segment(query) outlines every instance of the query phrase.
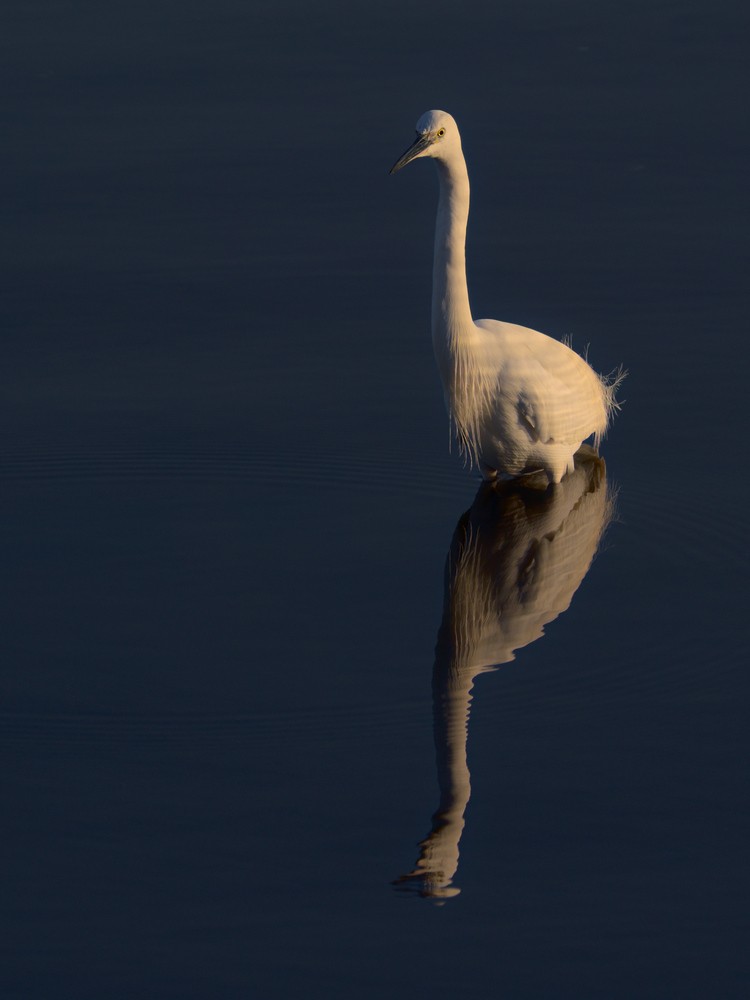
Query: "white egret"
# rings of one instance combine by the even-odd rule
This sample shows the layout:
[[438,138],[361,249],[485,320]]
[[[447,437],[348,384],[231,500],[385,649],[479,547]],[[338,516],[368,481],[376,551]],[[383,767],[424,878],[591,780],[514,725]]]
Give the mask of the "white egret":
[[465,246],[470,186],[458,128],[451,114],[431,109],[417,121],[417,139],[391,169],[392,174],[416,158],[431,157],[436,161],[440,187],[435,234],[432,307],[433,344],[451,423],[462,453],[488,478],[513,478],[542,470],[550,483],[558,483],[574,466],[573,457],[582,442],[593,434],[597,447],[606,430],[611,413],[618,408],[614,393],[623,375],[610,382],[595,373],[583,359],[567,345],[531,329],[490,319],[472,320],[466,279]]

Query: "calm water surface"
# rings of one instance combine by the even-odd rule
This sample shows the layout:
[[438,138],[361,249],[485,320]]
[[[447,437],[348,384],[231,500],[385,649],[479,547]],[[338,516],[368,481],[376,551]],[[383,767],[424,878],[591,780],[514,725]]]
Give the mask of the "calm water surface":
[[[743,997],[747,995],[747,477],[739,433],[748,359],[742,229],[748,154],[740,137],[743,7],[729,2],[418,4],[181,3],[10,4],[1,43],[5,147],[0,464],[3,812],[2,997],[96,997]],[[606,465],[587,460],[557,494],[488,494],[451,453],[428,330],[435,181],[429,163],[387,177],[424,109],[444,106],[460,122],[473,186],[468,262],[474,311],[570,337],[600,371],[628,367],[624,407],[602,449]]]

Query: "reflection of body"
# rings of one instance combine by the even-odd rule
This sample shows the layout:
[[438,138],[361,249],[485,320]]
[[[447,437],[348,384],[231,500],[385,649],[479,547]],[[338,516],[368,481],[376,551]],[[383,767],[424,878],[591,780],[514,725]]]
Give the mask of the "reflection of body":
[[460,890],[450,885],[458,865],[459,843],[470,793],[470,777],[466,759],[467,728],[473,684],[476,676],[514,658],[514,652],[541,637],[545,625],[566,610],[588,570],[611,512],[604,463],[590,448],[577,454],[575,471],[545,493],[523,487],[523,483],[481,487],[470,510],[459,520],[448,557],[443,618],[438,634],[433,675],[433,712],[440,800],[429,836],[423,841],[415,870],[399,879],[396,885],[439,900],[457,894]]

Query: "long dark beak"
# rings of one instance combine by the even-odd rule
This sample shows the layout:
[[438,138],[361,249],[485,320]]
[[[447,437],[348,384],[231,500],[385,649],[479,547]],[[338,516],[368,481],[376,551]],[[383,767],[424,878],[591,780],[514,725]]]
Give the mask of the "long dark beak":
[[423,135],[419,134],[414,142],[393,166],[390,171],[390,174],[395,173],[406,165],[417,156],[432,143],[432,138],[428,135]]

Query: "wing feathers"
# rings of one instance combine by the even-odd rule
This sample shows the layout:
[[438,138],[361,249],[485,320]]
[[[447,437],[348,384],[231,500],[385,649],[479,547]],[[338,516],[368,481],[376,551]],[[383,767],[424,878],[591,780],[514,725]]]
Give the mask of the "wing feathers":
[[603,434],[607,424],[606,387],[600,378],[581,357],[565,344],[532,330],[489,320],[480,320],[476,324],[485,334],[483,348],[489,354],[497,354],[498,386],[504,394],[515,395],[519,422],[535,441],[546,443],[578,443],[593,434]]

